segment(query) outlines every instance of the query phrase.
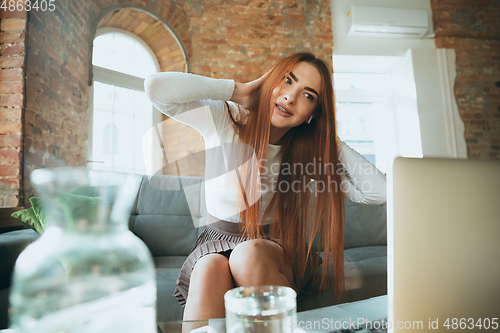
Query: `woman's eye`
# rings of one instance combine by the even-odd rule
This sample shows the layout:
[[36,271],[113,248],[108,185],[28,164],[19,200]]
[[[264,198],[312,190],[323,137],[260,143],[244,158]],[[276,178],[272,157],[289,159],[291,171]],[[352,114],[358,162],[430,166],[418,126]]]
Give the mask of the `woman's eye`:
[[310,94],[305,94],[305,95],[309,100],[313,101],[314,99],[314,97]]
[[285,80],[285,81],[287,84],[291,84],[292,82],[291,78],[287,77]]

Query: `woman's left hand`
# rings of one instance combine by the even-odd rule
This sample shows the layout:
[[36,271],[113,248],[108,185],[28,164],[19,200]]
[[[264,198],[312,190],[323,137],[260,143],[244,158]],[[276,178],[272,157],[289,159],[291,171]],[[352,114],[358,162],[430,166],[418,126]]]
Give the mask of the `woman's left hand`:
[[248,110],[252,110],[256,105],[258,101],[258,93],[263,83],[271,70],[270,70],[259,78],[253,81],[246,83],[240,83],[236,82],[234,91],[232,96],[230,100],[240,105],[244,108]]

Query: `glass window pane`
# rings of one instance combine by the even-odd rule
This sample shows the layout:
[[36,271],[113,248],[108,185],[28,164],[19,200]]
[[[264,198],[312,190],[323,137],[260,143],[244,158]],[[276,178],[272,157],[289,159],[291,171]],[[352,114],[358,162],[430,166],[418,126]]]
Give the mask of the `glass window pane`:
[[110,51],[113,51],[113,45],[114,39],[112,34],[104,34],[94,39],[94,43],[93,44],[95,48],[102,49]]
[[145,155],[143,149],[143,138],[147,131],[151,129],[153,125],[152,119],[134,117],[134,124],[135,128],[134,137],[134,169],[136,173],[146,173],[144,159],[145,156],[151,156],[151,152],[153,145],[152,141],[148,147],[149,151]]
[[389,75],[385,74],[369,73],[334,73],[334,88],[342,90],[363,90],[374,91],[386,95],[390,92],[390,80]]
[[372,141],[372,132],[370,114],[372,103],[337,103],[337,121],[339,129],[338,134],[343,140],[352,141]]
[[93,64],[105,68],[117,71],[138,77],[145,78],[150,75],[157,72],[154,60],[144,45],[134,38],[123,33],[113,32],[99,36],[94,39],[93,56]]
[[105,68],[110,68],[110,69],[114,66],[113,61],[114,56],[112,51],[107,50],[94,47],[93,52],[93,65],[94,65]]
[[117,153],[113,154],[113,167],[115,168],[119,167],[132,168],[133,167],[134,139],[134,125],[133,116],[114,113],[114,123],[118,129],[117,134],[113,137],[118,140],[118,149]]
[[130,37],[124,34],[120,33],[113,33],[114,37],[114,52],[119,55],[126,56],[132,58],[135,41]]
[[114,86],[114,92],[113,109],[115,113],[126,114],[132,115],[134,112],[134,90],[117,86]]
[[108,126],[113,125],[113,117],[112,113],[108,112],[104,112],[99,110],[94,109],[93,117],[92,150],[92,168],[106,169],[111,170],[112,168],[112,155],[108,154],[105,154],[104,149],[103,143],[105,142],[104,133],[105,135],[105,128]]
[[133,75],[139,77],[144,77],[144,73],[155,73],[156,71],[154,63],[150,62],[148,63],[136,60],[134,62],[135,65],[132,67],[128,67],[127,70],[130,75]]
[[141,45],[135,43],[134,47],[134,51],[133,58],[139,60],[139,61],[150,62],[150,60],[149,60],[151,56],[144,47],[136,47]]
[[153,115],[152,111],[151,113],[152,108],[152,104],[150,100],[146,96],[145,92],[139,91],[134,91],[134,115],[137,117],[152,119]]
[[375,147],[373,141],[373,135],[371,121],[371,115],[372,103],[337,103],[337,111],[336,115],[338,130],[338,137],[347,143],[371,162],[375,165]]
[[[96,95],[104,95],[102,91],[107,91],[107,101],[103,96],[100,104],[107,105],[114,102],[114,111],[105,111],[94,108],[94,112],[92,136],[93,136],[92,160],[98,162],[92,163],[92,168],[96,169],[132,172],[140,174],[146,174],[142,141],[143,136],[153,125],[153,111],[152,104],[146,97],[144,92],[134,90],[101,83],[96,81],[95,85],[94,98],[97,99]],[[114,91],[114,94],[108,93]]]
[[100,110],[112,112],[113,108],[113,86],[111,85],[96,81],[94,81],[94,98],[93,105],[94,109],[98,109]]

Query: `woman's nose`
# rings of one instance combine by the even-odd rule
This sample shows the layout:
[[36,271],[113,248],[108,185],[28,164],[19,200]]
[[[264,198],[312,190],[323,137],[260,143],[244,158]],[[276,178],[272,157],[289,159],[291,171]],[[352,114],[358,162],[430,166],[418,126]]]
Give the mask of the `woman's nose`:
[[285,100],[289,103],[292,104],[293,104],[294,100],[294,98],[292,94],[288,93],[284,95]]

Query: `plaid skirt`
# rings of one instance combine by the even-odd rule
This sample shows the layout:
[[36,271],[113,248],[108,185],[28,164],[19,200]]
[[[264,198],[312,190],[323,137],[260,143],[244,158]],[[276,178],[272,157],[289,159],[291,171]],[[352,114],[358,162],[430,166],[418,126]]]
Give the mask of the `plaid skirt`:
[[[209,215],[207,224],[197,240],[193,248],[182,266],[176,282],[176,288],[173,295],[183,308],[185,306],[188,295],[191,273],[197,261],[202,257],[208,254],[215,253],[221,254],[229,258],[231,251],[239,244],[249,239],[246,237],[242,237],[243,234],[240,223],[229,222],[218,219]],[[295,283],[299,291],[303,293],[312,293],[319,290],[319,286],[312,283],[312,265],[313,259],[322,262],[320,255],[315,251],[311,251],[312,260],[308,260],[305,275],[299,278],[298,273],[298,262],[295,254],[292,262],[292,266]],[[263,238],[268,240],[269,226],[265,224]]]

